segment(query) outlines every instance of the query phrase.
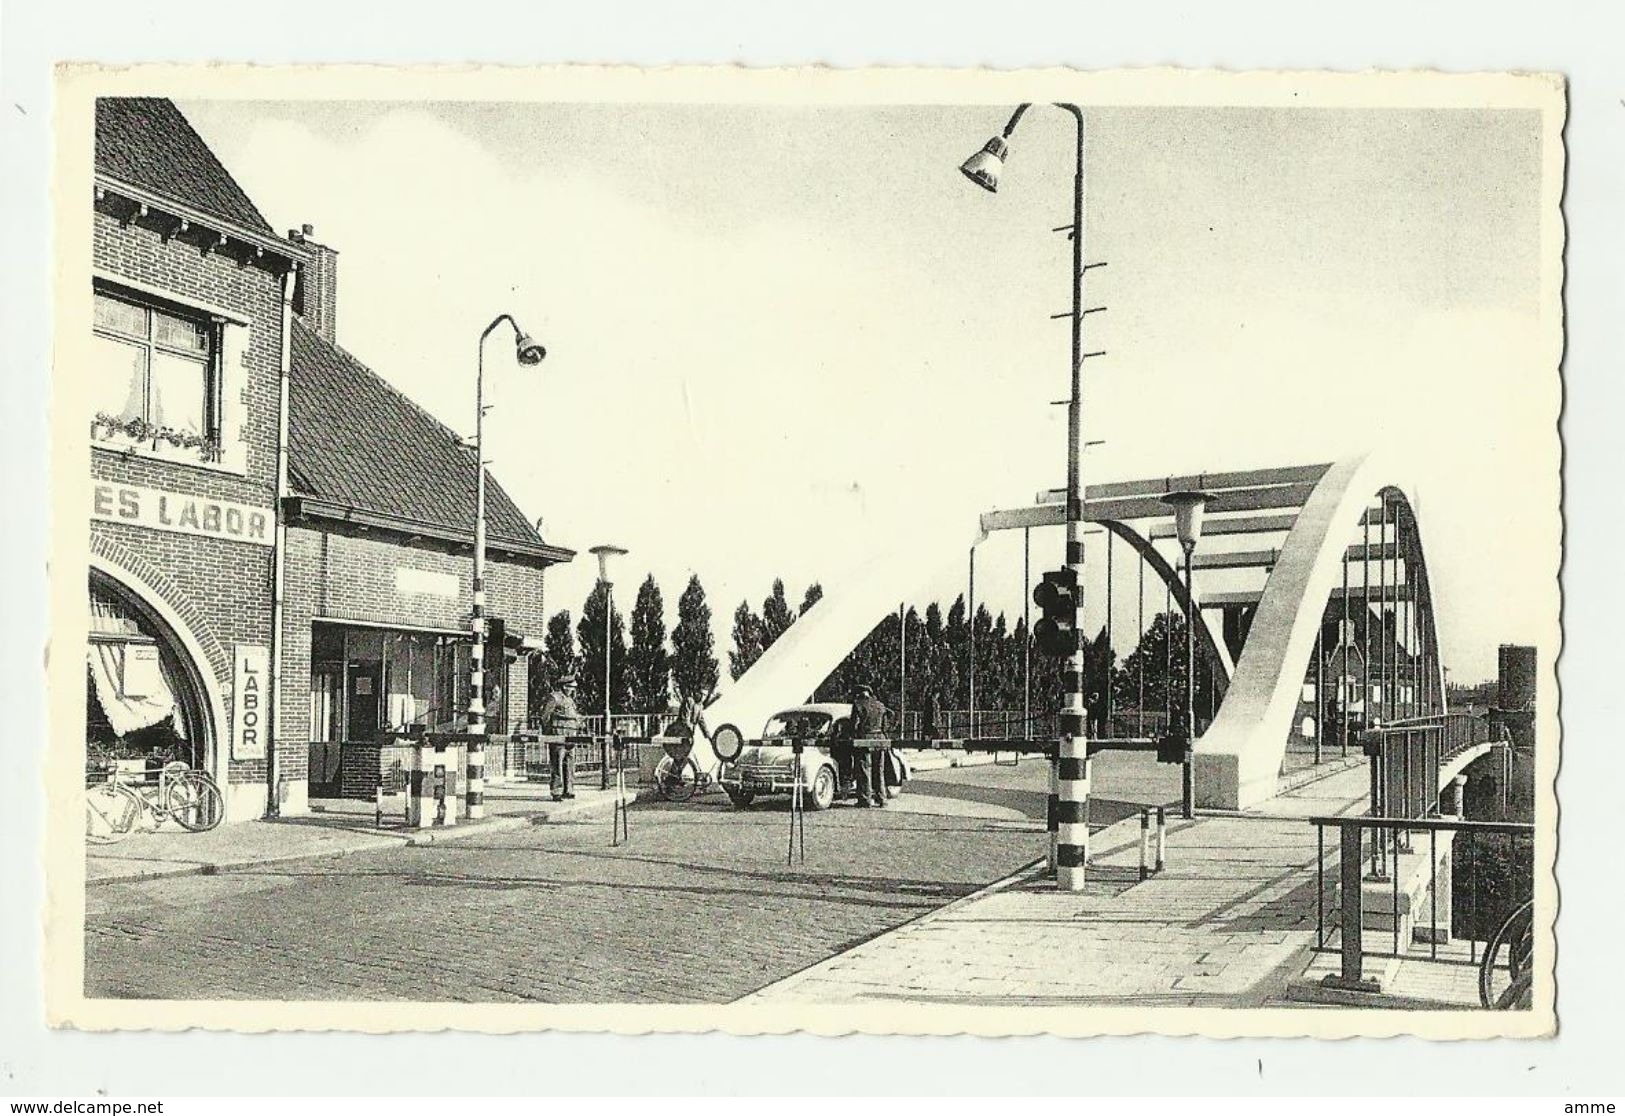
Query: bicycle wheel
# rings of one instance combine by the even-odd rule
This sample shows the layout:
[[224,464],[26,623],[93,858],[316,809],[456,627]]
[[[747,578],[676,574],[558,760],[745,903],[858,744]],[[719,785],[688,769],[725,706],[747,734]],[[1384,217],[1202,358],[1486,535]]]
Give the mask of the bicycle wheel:
[[121,841],[133,832],[142,812],[142,805],[135,793],[120,783],[102,783],[88,789],[86,793],[86,838],[88,843],[98,845],[112,844]]
[[667,796],[670,801],[679,802],[688,800],[696,791],[699,785],[700,773],[697,763],[690,757],[685,759],[679,764],[674,764],[670,777],[670,783]]
[[223,797],[218,786],[210,776],[201,771],[189,770],[167,780],[161,809],[185,829],[194,832],[211,830],[219,824],[223,816]]
[[1483,1007],[1499,1010],[1526,1009],[1531,1004],[1533,939],[1532,930],[1533,902],[1527,902],[1512,912],[1496,931],[1486,949],[1480,964],[1479,979],[1480,1002]]
[[685,801],[693,795],[697,787],[699,774],[697,765],[690,757],[677,762],[668,755],[658,763],[654,777],[654,788],[659,797],[667,801],[680,802]]

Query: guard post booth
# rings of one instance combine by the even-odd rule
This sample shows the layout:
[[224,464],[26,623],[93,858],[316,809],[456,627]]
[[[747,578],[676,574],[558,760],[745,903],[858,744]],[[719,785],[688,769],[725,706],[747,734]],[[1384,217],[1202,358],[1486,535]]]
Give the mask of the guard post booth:
[[388,821],[414,829],[455,826],[465,815],[462,800],[468,736],[464,734],[428,734],[417,728],[402,732],[386,731],[377,736],[378,772],[375,790],[376,824],[381,827]]

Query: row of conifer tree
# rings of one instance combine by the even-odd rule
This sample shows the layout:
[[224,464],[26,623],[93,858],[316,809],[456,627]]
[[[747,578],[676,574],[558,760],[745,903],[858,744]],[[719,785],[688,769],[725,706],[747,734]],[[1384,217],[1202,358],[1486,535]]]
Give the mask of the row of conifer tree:
[[[1053,711],[1061,701],[1061,661],[1037,652],[1022,616],[1012,624],[980,603],[970,618],[963,594],[948,605],[904,606],[884,617],[809,697],[814,700],[845,700],[856,683],[867,682],[892,710],[1023,710],[1025,702],[1036,716]],[[664,714],[675,699],[692,697],[703,704],[717,690],[722,667],[714,645],[711,609],[698,575],[691,576],[678,602],[676,625],[668,633],[662,592],[651,573],[640,586],[630,613],[630,642],[618,600],[608,623],[609,679],[615,712]],[[1113,711],[1165,712],[1184,692],[1184,619],[1177,611],[1154,616],[1131,653],[1119,661],[1103,629],[1085,647],[1085,691]],[[606,589],[600,582],[586,598],[577,620],[568,609],[554,613],[547,623],[544,654],[532,658],[530,708],[539,709],[543,696],[567,674],[578,677],[578,702],[585,712],[604,707]],[[807,586],[798,608],[792,608],[783,580],[776,578],[758,610],[747,599],[735,608],[727,667],[732,678],[737,678],[823,596],[820,583]],[[1196,703],[1201,710],[1208,700],[1206,671],[1198,663]]]

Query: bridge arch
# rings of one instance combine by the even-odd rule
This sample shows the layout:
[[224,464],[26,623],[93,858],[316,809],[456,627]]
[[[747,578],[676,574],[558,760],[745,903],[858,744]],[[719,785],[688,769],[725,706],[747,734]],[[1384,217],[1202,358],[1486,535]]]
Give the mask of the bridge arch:
[[1416,626],[1414,653],[1425,672],[1420,679],[1418,701],[1429,711],[1444,711],[1444,690],[1423,530],[1412,499],[1392,471],[1392,463],[1375,455],[1361,455],[1333,463],[1318,480],[1296,516],[1258,600],[1257,611],[1230,680],[1229,691],[1213,723],[1195,745],[1197,804],[1212,808],[1243,809],[1274,796],[1308,666],[1313,662],[1330,598],[1344,587],[1350,541],[1361,529],[1374,500],[1407,528],[1393,544],[1395,563],[1405,562],[1405,584]]
[[1100,525],[1130,545],[1141,559],[1163,583],[1184,615],[1198,618],[1196,629],[1198,650],[1207,661],[1212,674],[1215,696],[1222,701],[1226,693],[1235,668],[1229,649],[1219,632],[1214,632],[1208,611],[1198,608],[1194,609],[1181,574],[1163,555],[1144,534],[1123,522],[1115,520],[1100,520]]

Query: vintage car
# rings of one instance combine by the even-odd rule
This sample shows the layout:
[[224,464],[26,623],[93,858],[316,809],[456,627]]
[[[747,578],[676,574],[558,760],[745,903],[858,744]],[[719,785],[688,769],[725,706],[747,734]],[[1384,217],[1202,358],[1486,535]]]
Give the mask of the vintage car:
[[[840,785],[837,766],[829,747],[850,729],[851,703],[814,703],[783,710],[769,719],[759,740],[746,742],[736,759],[722,765],[720,782],[735,807],[747,807],[758,795],[791,793],[797,776],[796,760],[791,740],[805,740],[799,771],[806,809],[825,810],[841,797],[856,797],[855,785]],[[910,774],[906,757],[894,750],[887,754],[887,797],[899,795]]]

